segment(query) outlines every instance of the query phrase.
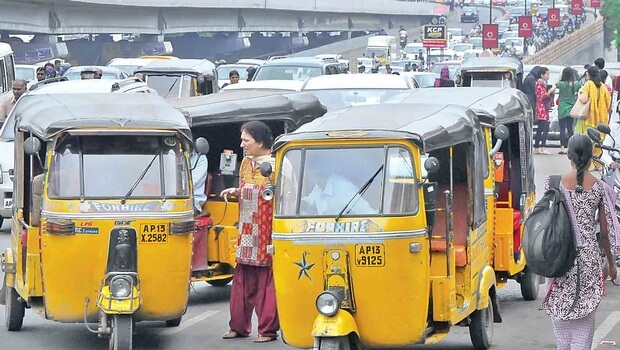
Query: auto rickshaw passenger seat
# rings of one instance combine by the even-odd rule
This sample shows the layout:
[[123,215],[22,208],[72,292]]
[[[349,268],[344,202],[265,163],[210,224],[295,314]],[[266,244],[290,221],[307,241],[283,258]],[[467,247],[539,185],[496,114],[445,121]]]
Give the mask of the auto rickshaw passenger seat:
[[207,172],[207,177],[205,183],[204,193],[207,197],[211,194],[211,190],[213,185],[213,175],[209,172],[208,174]]
[[30,223],[31,226],[39,226],[40,222],[40,218],[42,206],[43,196],[43,186],[44,174],[39,174],[34,177],[32,181],[32,212],[31,210],[32,219]]
[[[456,265],[463,268],[467,263],[467,242],[469,231],[469,210],[470,206],[468,202],[469,187],[467,183],[455,183],[453,195],[453,218],[454,222],[453,233],[453,239],[456,256]],[[432,236],[436,237],[440,236],[445,238],[435,238],[431,239],[431,250],[437,252],[446,252],[445,236],[446,232],[445,212],[439,210],[436,214],[434,225],[432,231]],[[437,208],[445,208],[445,196],[443,192],[449,189],[450,184],[439,184],[439,195]]]

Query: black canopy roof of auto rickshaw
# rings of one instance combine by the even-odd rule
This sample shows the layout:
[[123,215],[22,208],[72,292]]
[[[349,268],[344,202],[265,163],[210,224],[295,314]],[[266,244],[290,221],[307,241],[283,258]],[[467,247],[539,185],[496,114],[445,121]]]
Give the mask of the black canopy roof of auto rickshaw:
[[172,100],[168,102],[189,117],[191,121],[191,127],[199,127],[231,123],[241,123],[253,120],[268,121],[287,121],[290,125],[294,129],[325,114],[326,109],[313,93],[299,93],[293,92],[284,94],[272,91],[238,90],[220,94],[213,94],[202,96]]
[[466,142],[475,142],[475,135],[479,129],[479,123],[475,113],[465,107],[452,105],[412,104],[380,104],[376,105],[352,106],[331,111],[316,120],[301,127],[295,132],[279,136],[274,143],[274,151],[287,143],[296,140],[308,140],[346,138],[403,138],[408,139],[426,152]]
[[49,140],[60,131],[79,128],[99,128],[154,129],[175,130],[191,141],[191,133],[187,120],[183,114],[168,104],[166,100],[154,94],[73,93],[59,93],[57,94],[27,94],[21,97],[14,109],[17,130],[29,132],[42,139]]
[[215,64],[205,59],[180,59],[176,60],[155,60],[136,70],[135,73],[159,75],[180,75],[185,74],[197,76],[201,74],[205,77],[213,79],[217,77]]
[[507,68],[514,71],[518,74],[523,72],[523,65],[521,61],[513,57],[474,57],[464,60],[461,64],[460,71],[489,71]]
[[443,100],[448,101],[452,104],[466,107],[473,110],[478,116],[480,122],[493,125],[508,124],[518,122],[531,122],[532,118],[532,110],[526,95],[519,90],[511,88],[483,87],[478,87],[469,89],[459,88],[425,89],[408,90],[395,96],[385,103],[419,103],[423,104],[429,101]]

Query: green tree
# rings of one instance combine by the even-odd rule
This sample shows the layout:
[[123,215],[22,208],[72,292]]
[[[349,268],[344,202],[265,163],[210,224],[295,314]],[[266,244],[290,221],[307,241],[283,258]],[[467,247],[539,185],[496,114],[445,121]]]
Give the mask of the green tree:
[[[610,33],[614,33],[608,37],[610,42],[615,39],[616,47],[620,48],[620,1],[616,0],[602,0],[601,14],[605,17],[605,24],[606,30]],[[615,38],[612,36],[615,35]]]

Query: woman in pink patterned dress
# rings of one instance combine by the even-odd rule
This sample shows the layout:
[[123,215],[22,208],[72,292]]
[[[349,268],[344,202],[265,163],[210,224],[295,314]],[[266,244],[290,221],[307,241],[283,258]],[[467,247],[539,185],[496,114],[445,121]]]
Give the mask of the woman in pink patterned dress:
[[543,154],[552,154],[545,149],[550,122],[549,121],[548,107],[552,100],[551,96],[555,93],[556,88],[554,84],[550,89],[547,89],[548,82],[550,75],[548,68],[544,67],[540,67],[537,73],[537,81],[534,90],[536,97],[535,115],[537,128],[536,134],[534,138],[535,142],[534,147],[534,153]]
[[263,162],[270,162],[273,167],[274,162],[270,155],[273,138],[271,131],[267,125],[258,121],[251,121],[241,127],[241,145],[246,155],[241,164],[239,172],[240,188],[229,188],[221,192],[221,196],[226,198],[230,195],[235,195],[239,200],[239,233],[236,251],[237,266],[234,274],[230,302],[231,319],[229,324],[230,329],[223,337],[227,339],[246,337],[251,333],[252,327],[251,321],[254,308],[258,317],[258,337],[254,342],[261,343],[277,340],[279,328],[276,304],[271,255],[267,254],[266,248],[271,242],[273,209],[272,202],[262,199],[262,191],[271,181],[261,175],[259,168]]
[[[578,254],[573,267],[564,276],[548,279],[548,292],[540,307],[551,317],[558,350],[583,350],[591,348],[595,327],[595,312],[602,298],[604,283],[600,250],[596,235],[596,226],[600,222],[600,239],[606,258],[612,280],[618,277],[612,254],[612,250],[617,252],[620,227],[614,211],[615,195],[612,189],[602,181],[593,176],[588,170],[593,154],[592,142],[587,136],[578,134],[571,137],[568,143],[568,154],[573,170],[562,175],[560,187],[569,204],[578,248]],[[549,178],[546,179],[545,191],[549,186]]]

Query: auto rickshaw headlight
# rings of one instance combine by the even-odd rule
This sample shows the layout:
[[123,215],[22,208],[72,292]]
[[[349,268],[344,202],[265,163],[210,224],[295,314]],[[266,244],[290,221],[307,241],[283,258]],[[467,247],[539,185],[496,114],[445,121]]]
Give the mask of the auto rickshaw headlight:
[[332,292],[328,291],[323,291],[325,292],[320,293],[316,300],[316,306],[319,313],[325,316],[330,317],[335,315],[338,311],[340,307],[340,301],[336,295]]
[[118,298],[124,298],[128,297],[131,293],[132,287],[132,278],[125,276],[116,276],[111,279],[110,286],[110,291],[113,297]]

